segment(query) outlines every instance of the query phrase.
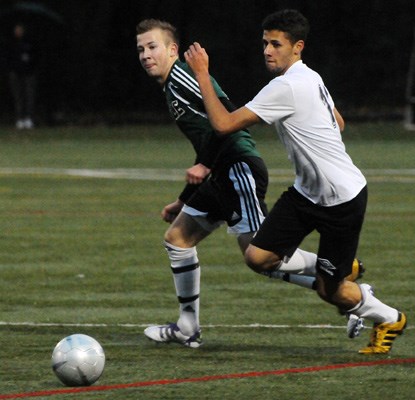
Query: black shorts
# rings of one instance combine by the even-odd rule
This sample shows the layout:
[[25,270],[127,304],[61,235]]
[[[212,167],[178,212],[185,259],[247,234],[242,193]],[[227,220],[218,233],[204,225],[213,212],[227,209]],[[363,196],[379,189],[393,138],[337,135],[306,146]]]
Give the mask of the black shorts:
[[266,216],[267,211],[265,201],[265,196],[268,184],[268,173],[265,164],[260,157],[240,157],[237,161],[231,161],[222,164],[213,170],[210,178],[202,183],[186,203],[183,211],[194,217],[205,218],[207,222],[213,226],[225,221],[229,227],[229,233],[239,234],[250,232],[256,232]]
[[335,267],[335,271],[331,277],[339,281],[351,273],[352,264],[356,255],[360,233],[364,218],[367,201],[367,191],[366,187],[351,201],[333,207],[324,207],[316,205],[307,199],[291,186],[287,191],[283,193],[272,209],[254,238],[252,244],[262,249],[273,252],[281,258],[290,257],[299,246],[305,237],[316,229],[320,235],[319,247],[317,255],[319,259],[327,260]]

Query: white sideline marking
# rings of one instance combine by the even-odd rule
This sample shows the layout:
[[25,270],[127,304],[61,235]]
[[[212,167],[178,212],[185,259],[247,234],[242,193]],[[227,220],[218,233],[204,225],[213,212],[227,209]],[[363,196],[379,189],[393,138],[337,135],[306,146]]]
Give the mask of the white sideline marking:
[[[0,175],[43,175],[70,176],[88,178],[122,179],[160,181],[184,181],[185,177],[185,169],[144,168],[134,169],[135,168],[125,169],[120,168],[112,169],[84,169],[62,168],[35,168],[0,168]],[[369,181],[376,182],[388,182],[415,183],[415,169],[369,169],[363,171]],[[294,171],[287,169],[269,169],[270,182],[291,182],[294,178]]]
[[[143,324],[115,324],[95,323],[97,324],[89,323],[47,323],[25,322],[12,322],[0,321],[0,326],[17,326],[40,327],[114,327],[137,328],[144,328],[153,325],[158,325],[153,323]],[[313,329],[324,328],[333,329],[346,328],[345,326],[323,325],[282,325],[260,324],[257,323],[253,324],[237,325],[215,324],[202,325],[202,328],[271,328],[276,329],[299,328],[306,328]]]
[[[144,328],[153,325],[158,325],[153,323],[141,324],[120,323],[118,324],[94,323],[48,323],[26,322],[14,322],[0,321],[0,326],[16,326],[39,327],[90,327],[94,328],[107,327],[141,328]],[[203,328],[213,328],[211,329],[220,328],[260,328],[283,329],[299,328],[308,329],[346,329],[346,325],[339,326],[328,324],[300,324],[296,325],[280,324],[263,324],[255,323],[253,324],[208,324],[200,326]],[[413,329],[413,326],[409,326],[405,329]]]
[[141,180],[159,180],[180,181],[184,181],[184,170],[178,169],[153,169],[149,168],[139,169],[76,169],[54,168],[0,168],[0,175],[43,175],[70,176],[90,178],[122,179]]

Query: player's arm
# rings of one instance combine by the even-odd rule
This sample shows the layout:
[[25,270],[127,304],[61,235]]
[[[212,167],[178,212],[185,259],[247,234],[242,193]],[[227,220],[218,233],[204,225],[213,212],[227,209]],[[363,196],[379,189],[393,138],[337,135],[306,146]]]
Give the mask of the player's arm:
[[340,130],[341,132],[343,131],[345,127],[345,123],[343,118],[336,108],[334,106],[334,115],[337,122]]
[[217,133],[222,134],[230,134],[238,130],[243,129],[260,121],[258,116],[246,107],[242,107],[232,112],[227,110],[218,98],[210,79],[208,64],[208,56],[205,50],[197,43],[193,43],[185,53],[185,58],[187,63],[192,69],[199,84],[199,86],[210,122]]
[[165,222],[172,223],[180,212],[184,204],[183,200],[178,199],[172,203],[169,204],[164,207],[161,213],[162,218]]

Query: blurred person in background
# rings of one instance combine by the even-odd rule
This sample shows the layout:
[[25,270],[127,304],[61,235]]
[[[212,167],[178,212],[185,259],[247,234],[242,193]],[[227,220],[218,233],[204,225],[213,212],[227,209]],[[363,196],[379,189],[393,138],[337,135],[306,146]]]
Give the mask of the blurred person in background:
[[35,126],[33,118],[34,114],[37,79],[38,50],[34,42],[32,42],[29,36],[25,25],[21,23],[17,23],[13,29],[13,36],[7,50],[7,64],[10,88],[13,99],[17,129],[31,129]]

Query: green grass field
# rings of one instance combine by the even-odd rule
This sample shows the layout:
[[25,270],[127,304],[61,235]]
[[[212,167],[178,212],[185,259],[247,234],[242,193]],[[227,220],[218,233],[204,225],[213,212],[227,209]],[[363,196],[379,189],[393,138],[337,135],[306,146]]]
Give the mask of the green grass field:
[[[182,171],[193,163],[193,150],[174,126],[94,127],[70,127],[19,132],[7,127],[0,128],[0,273],[0,398],[25,398],[31,393],[39,398],[74,399],[331,399],[344,400],[411,399],[415,397],[414,362],[392,364],[396,360],[415,358],[414,311],[415,257],[415,133],[405,132],[399,124],[351,124],[344,134],[346,146],[357,164],[367,175],[369,183],[369,204],[358,256],[364,261],[367,270],[364,280],[373,285],[379,298],[407,312],[409,325],[404,335],[398,339],[389,355],[368,357],[357,354],[357,350],[368,342],[369,328],[356,340],[346,338],[344,318],[311,291],[254,274],[245,266],[234,239],[221,228],[198,247],[202,269],[201,320],[205,345],[195,350],[173,345],[157,345],[146,340],[141,332],[146,325],[176,320],[178,310],[168,260],[161,243],[166,226],[159,217],[162,207],[176,198],[182,187]],[[107,359],[104,374],[92,388],[105,385],[107,389],[97,392],[58,392],[65,388],[53,374],[50,365],[51,351],[61,338],[76,332],[94,336],[104,347]],[[271,206],[281,191],[292,182],[292,173],[285,153],[269,127],[259,127],[252,132],[270,169],[271,181],[267,202]],[[189,378],[189,382],[128,387],[132,383]],[[298,368],[297,372],[259,376],[226,376],[254,372],[286,370]],[[312,234],[301,247],[315,252],[318,237]],[[386,364],[353,367],[354,363],[380,361]],[[191,378],[213,377],[221,379],[191,382]],[[325,367],[345,364],[345,368],[333,369]],[[315,367],[311,372],[301,369]]]

